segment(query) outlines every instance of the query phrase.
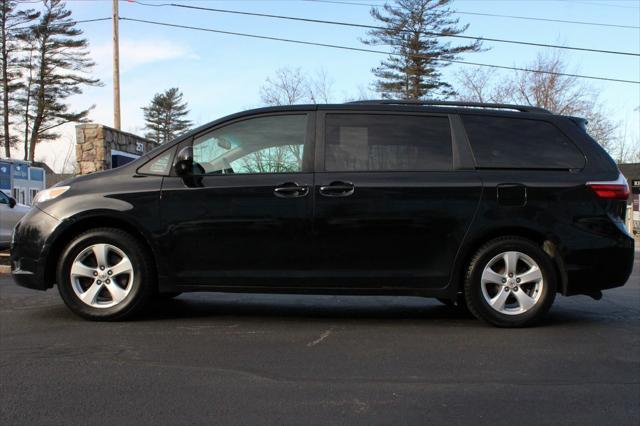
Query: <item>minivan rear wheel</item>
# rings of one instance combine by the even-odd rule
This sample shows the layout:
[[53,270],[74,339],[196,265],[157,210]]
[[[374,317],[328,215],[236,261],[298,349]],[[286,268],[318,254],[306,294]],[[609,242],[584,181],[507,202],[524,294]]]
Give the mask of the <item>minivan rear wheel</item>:
[[500,327],[522,327],[531,325],[540,320],[547,312],[555,299],[556,289],[556,273],[551,259],[538,245],[527,239],[513,236],[494,239],[481,247],[472,259],[467,272],[464,291],[469,310],[478,318]]
[[71,241],[64,250],[57,271],[58,290],[65,304],[75,313],[84,318],[94,320],[118,320],[127,318],[140,311],[152,295],[152,264],[146,247],[130,234],[115,228],[98,228],[82,233]]

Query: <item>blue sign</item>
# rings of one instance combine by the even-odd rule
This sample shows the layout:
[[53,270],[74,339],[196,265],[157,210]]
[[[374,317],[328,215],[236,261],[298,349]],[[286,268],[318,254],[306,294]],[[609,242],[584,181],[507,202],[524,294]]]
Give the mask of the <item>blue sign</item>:
[[11,191],[11,163],[0,162],[0,189],[7,190]]
[[124,165],[135,160],[135,158],[114,154],[112,156],[112,168],[116,168]]
[[33,181],[38,181],[43,182],[44,180],[44,170],[41,168],[36,168],[30,167],[29,169],[30,179]]
[[29,168],[27,164],[15,163],[13,165],[13,175],[14,179],[19,179],[28,180],[28,170]]

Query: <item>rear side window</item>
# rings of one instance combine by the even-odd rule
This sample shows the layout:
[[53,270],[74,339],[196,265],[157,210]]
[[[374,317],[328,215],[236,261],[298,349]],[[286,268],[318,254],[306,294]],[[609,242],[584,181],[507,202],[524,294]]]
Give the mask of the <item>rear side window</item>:
[[487,116],[470,116],[463,116],[463,120],[475,157],[478,167],[489,168],[519,168],[542,169],[578,169],[583,167],[585,163],[584,156],[572,142],[552,124],[545,121],[514,118],[503,118]]
[[330,171],[417,171],[448,170],[452,169],[452,152],[449,122],[448,117],[368,114],[328,114],[326,118],[325,139],[325,170]]

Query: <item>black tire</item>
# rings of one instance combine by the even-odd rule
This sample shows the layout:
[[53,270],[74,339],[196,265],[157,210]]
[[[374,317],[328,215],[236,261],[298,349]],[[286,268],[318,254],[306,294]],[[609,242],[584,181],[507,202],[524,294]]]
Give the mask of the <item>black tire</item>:
[[[147,249],[139,240],[127,233],[117,228],[97,228],[85,232],[74,238],[64,250],[57,268],[57,276],[58,290],[63,300],[70,310],[82,317],[89,320],[104,321],[113,321],[127,319],[140,312],[152,296],[155,285],[155,279],[151,257]],[[129,275],[125,275],[127,294],[119,303],[109,307],[94,307],[82,301],[74,289],[70,275],[72,266],[77,257],[84,251],[97,244],[107,244],[115,247],[122,251],[131,262],[133,279],[128,279]],[[112,277],[114,284],[116,279]],[[109,256],[113,256],[112,251]]]
[[[467,306],[471,313],[476,317],[498,327],[524,327],[532,325],[541,320],[548,311],[553,303],[555,298],[557,285],[557,275],[551,258],[535,243],[525,238],[514,236],[505,236],[490,241],[481,247],[473,257],[467,271],[464,286],[464,294]],[[511,251],[523,253],[536,263],[542,275],[542,288],[536,292],[537,301],[532,307],[522,313],[508,314],[503,313],[492,307],[483,295],[481,279],[483,272],[489,263],[502,253]],[[514,302],[517,291],[523,291],[520,286],[515,290],[506,288],[514,280],[510,280],[503,288],[510,291]]]

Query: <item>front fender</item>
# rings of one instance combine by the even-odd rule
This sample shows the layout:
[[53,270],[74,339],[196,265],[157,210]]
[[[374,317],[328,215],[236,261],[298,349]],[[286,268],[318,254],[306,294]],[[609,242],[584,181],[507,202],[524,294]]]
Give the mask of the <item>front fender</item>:
[[[132,185],[130,180],[99,186],[96,181],[90,188],[83,182],[77,185],[73,184],[70,190],[58,199],[38,206],[40,211],[56,221],[56,225],[42,232],[42,249],[39,255],[39,263],[46,265],[41,275],[49,288],[55,281],[55,273],[60,253],[73,237],[91,228],[114,227],[122,229],[141,239],[149,247],[157,266],[163,263],[158,261],[158,250],[154,243],[154,235],[159,232],[159,202],[161,177],[144,177],[136,181],[136,185]],[[135,191],[125,189],[135,187]]]

